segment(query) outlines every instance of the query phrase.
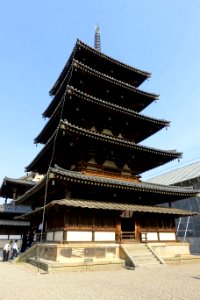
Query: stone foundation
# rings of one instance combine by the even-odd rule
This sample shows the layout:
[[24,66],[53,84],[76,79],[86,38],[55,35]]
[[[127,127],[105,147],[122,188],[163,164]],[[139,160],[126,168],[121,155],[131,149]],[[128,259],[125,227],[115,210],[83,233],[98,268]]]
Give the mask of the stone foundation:
[[166,243],[162,242],[164,243],[148,243],[149,245],[158,256],[163,258],[164,259],[170,257],[178,257],[190,255],[190,243],[186,242],[183,243],[179,242],[170,242]]
[[40,259],[48,260],[48,261],[64,263],[71,262],[94,262],[100,260],[110,260],[119,258],[119,245],[117,244],[80,244],[81,243],[73,244],[51,244],[45,243],[36,245],[36,256]]

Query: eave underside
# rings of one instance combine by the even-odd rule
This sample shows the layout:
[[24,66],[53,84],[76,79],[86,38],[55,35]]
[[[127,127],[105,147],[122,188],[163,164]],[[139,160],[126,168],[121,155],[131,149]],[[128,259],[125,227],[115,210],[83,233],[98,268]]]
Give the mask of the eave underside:
[[0,189],[0,197],[13,199],[13,193],[16,192],[20,195],[24,194],[27,190],[31,189],[35,184],[35,182],[28,180],[18,179],[14,179],[6,177],[5,177],[3,181],[2,185]]
[[[132,110],[107,102],[103,100],[84,93],[70,86],[67,89],[64,103],[60,102],[49,121],[47,123],[41,132],[35,139],[35,143],[46,143],[53,133],[58,125],[60,118],[66,119],[71,123],[75,123],[75,125],[88,128],[93,126],[101,129],[115,129],[116,132],[124,131],[128,136],[130,135],[135,142],[138,143],[165,127],[169,126],[169,122],[165,120],[161,120],[153,118],[137,113]],[[108,119],[112,116],[112,122]]]
[[47,211],[51,208],[58,206],[70,207],[83,208],[107,210],[118,211],[127,211],[139,213],[163,214],[168,215],[174,215],[175,217],[179,217],[198,215],[198,213],[196,212],[184,210],[173,208],[157,206],[148,206],[131,204],[123,203],[108,202],[92,201],[72,199],[62,199],[58,200],[55,200],[44,206],[31,212],[18,217],[18,219],[22,218],[23,219],[29,219],[33,216],[37,214],[42,214],[45,207],[45,211]]
[[64,96],[67,86],[70,85],[83,92],[91,95],[95,97],[103,99],[106,101],[129,108],[133,109],[134,111],[139,112],[153,102],[159,98],[159,96],[153,93],[149,93],[138,89],[133,86],[120,81],[106,75],[98,72],[82,64],[75,60],[69,68],[68,72],[55,96],[43,114],[44,117],[49,117],[51,116],[61,100]]
[[137,87],[144,82],[144,81],[151,76],[151,73],[140,70],[127,65],[116,60],[106,55],[87,45],[79,40],[77,41],[70,57],[63,69],[56,82],[52,88],[50,92],[51,95],[55,95],[61,83],[65,77],[67,73],[69,65],[72,59],[72,57],[88,65],[93,68],[96,67],[100,71],[109,75],[113,75],[119,79],[128,83],[132,84]]
[[[69,193],[71,198],[78,199],[85,199],[94,201],[111,202],[142,205],[153,205],[171,202],[182,199],[197,196],[197,193],[193,189],[158,185],[142,182],[138,182],[114,179],[104,177],[87,175],[83,173],[64,170],[60,168],[51,168],[48,175],[48,188],[47,203],[52,201],[52,200],[65,198],[65,194]],[[21,197],[16,200],[16,204],[26,203],[34,207],[43,206],[44,200],[44,195],[47,179],[45,178],[36,186],[27,192]]]
[[[181,157],[181,153],[174,151],[165,151],[143,146],[141,146],[127,140],[121,138],[117,138],[103,134],[101,134],[78,127],[66,122],[61,122],[59,131],[55,133],[29,166],[27,166],[26,171],[35,171],[43,174],[47,172],[54,148],[54,154],[52,162],[52,165],[57,164],[66,169],[70,168],[71,164],[80,161],[86,161],[94,157],[98,158],[103,162],[109,155],[112,161],[114,155],[116,161],[122,165],[127,163],[131,165],[132,170],[137,174],[140,174],[155,167],[162,165],[174,159]],[[102,152],[98,152],[100,148]]]

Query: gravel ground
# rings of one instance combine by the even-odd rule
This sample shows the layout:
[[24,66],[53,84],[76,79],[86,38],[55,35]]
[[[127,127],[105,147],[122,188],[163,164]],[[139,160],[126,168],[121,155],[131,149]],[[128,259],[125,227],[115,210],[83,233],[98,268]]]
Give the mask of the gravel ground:
[[192,264],[165,266],[154,267],[154,266],[133,270],[106,271],[84,272],[61,272],[48,274],[36,268],[27,264],[14,264],[7,262],[0,262],[0,300],[28,299],[47,300],[55,299],[84,300],[129,300],[133,299],[138,300],[152,300],[150,299],[165,300],[172,299],[176,300],[180,299],[195,300],[200,299],[200,264]]

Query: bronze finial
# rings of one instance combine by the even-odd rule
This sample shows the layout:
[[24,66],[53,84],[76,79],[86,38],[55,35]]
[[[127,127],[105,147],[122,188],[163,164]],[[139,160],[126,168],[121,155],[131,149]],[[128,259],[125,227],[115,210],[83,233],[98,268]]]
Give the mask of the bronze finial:
[[94,47],[97,51],[101,51],[101,47],[100,34],[100,29],[98,24],[97,23],[95,30],[95,36]]

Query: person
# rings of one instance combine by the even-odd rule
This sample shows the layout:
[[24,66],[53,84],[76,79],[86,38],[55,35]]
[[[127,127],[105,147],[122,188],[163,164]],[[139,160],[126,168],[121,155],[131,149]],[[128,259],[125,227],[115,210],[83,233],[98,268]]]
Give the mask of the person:
[[8,261],[10,252],[13,242],[14,241],[10,241],[4,245],[3,250],[3,259],[4,263],[6,261]]
[[21,249],[21,253],[25,252],[25,251],[27,247],[27,235],[25,232],[22,237],[22,244]]
[[33,240],[34,234],[32,228],[29,232],[28,236],[27,247],[31,247]]
[[12,251],[11,260],[15,258],[16,257],[17,257],[18,252],[19,252],[17,243],[18,241],[19,240],[15,240],[12,247]]

